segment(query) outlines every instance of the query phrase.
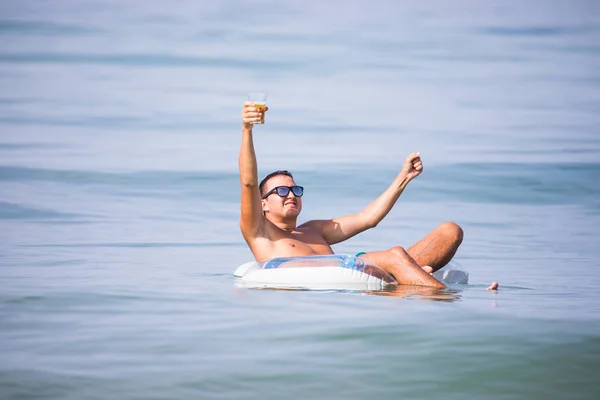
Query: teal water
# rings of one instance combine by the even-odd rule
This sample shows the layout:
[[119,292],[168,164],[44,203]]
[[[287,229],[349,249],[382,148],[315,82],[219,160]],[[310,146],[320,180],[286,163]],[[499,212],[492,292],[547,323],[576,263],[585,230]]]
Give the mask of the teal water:
[[[596,399],[600,394],[600,248],[600,7],[593,1],[549,2],[312,2],[238,1],[177,3],[46,1],[27,0],[0,4],[0,399],[236,399],[243,398],[438,399]],[[252,258],[239,232],[237,156],[240,142],[240,109],[247,93],[256,89],[268,92],[267,124],[256,128],[255,140],[261,176],[279,167],[291,170],[305,189],[303,219],[328,218],[359,211],[389,185],[409,152],[421,151],[425,172],[411,183],[390,215],[377,227],[335,247],[339,253],[353,253],[413,243],[443,221],[455,221],[465,229],[465,240],[454,260],[470,273],[470,284],[434,294],[412,288],[380,293],[251,290],[234,287],[233,270]],[[498,293],[484,290],[493,279],[501,283]]]

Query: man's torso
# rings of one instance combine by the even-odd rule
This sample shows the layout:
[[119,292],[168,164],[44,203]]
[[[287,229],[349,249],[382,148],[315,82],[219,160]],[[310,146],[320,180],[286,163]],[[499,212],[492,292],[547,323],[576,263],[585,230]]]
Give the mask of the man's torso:
[[314,255],[333,254],[331,247],[326,241],[319,226],[312,221],[310,221],[298,227],[292,232],[285,231],[270,223],[266,223],[265,233],[262,237],[255,239],[250,245],[251,250],[258,261],[263,261],[267,259],[278,257],[307,256]]

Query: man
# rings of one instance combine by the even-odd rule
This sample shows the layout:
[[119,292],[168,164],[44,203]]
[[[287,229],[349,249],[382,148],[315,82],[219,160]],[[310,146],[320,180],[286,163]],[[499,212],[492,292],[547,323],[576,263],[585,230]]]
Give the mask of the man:
[[[419,153],[411,153],[403,163],[402,169],[389,187],[361,212],[328,220],[312,220],[297,226],[297,220],[302,208],[303,188],[296,185],[292,175],[286,171],[277,171],[268,175],[259,185],[257,173],[257,163],[253,142],[253,124],[261,120],[262,112],[251,102],[245,102],[242,111],[242,138],[239,161],[241,188],[241,208],[240,227],[243,235],[257,261],[280,257],[333,254],[332,245],[343,241],[377,225],[390,211],[409,182],[421,174],[423,167]],[[430,274],[441,268],[451,260],[462,241],[463,233],[459,225],[446,221],[407,250],[399,246],[384,250],[356,254],[370,264],[377,265],[394,276],[398,283],[442,288],[446,286]]]

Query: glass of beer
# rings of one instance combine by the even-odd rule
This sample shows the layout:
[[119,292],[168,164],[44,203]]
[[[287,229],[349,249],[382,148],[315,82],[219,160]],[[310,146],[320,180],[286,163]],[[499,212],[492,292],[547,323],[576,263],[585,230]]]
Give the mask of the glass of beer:
[[264,124],[265,118],[266,102],[267,94],[260,92],[253,92],[248,95],[248,100],[254,102],[254,107],[258,109],[261,114],[261,120],[254,123],[256,124]]

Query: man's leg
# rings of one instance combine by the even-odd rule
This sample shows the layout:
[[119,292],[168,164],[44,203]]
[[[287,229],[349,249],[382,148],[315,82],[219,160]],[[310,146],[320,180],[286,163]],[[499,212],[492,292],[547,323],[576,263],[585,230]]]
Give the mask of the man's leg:
[[442,268],[452,259],[461,243],[463,238],[463,231],[460,226],[452,222],[444,222],[411,247],[407,249],[408,254],[413,258],[418,265],[428,265],[432,267],[434,272]]
[[369,252],[360,256],[360,258],[364,259],[367,263],[376,265],[393,275],[396,280],[399,284],[425,286],[429,286],[439,288],[447,287],[436,279],[429,273],[419,266],[405,250],[401,246],[397,246],[385,251]]

